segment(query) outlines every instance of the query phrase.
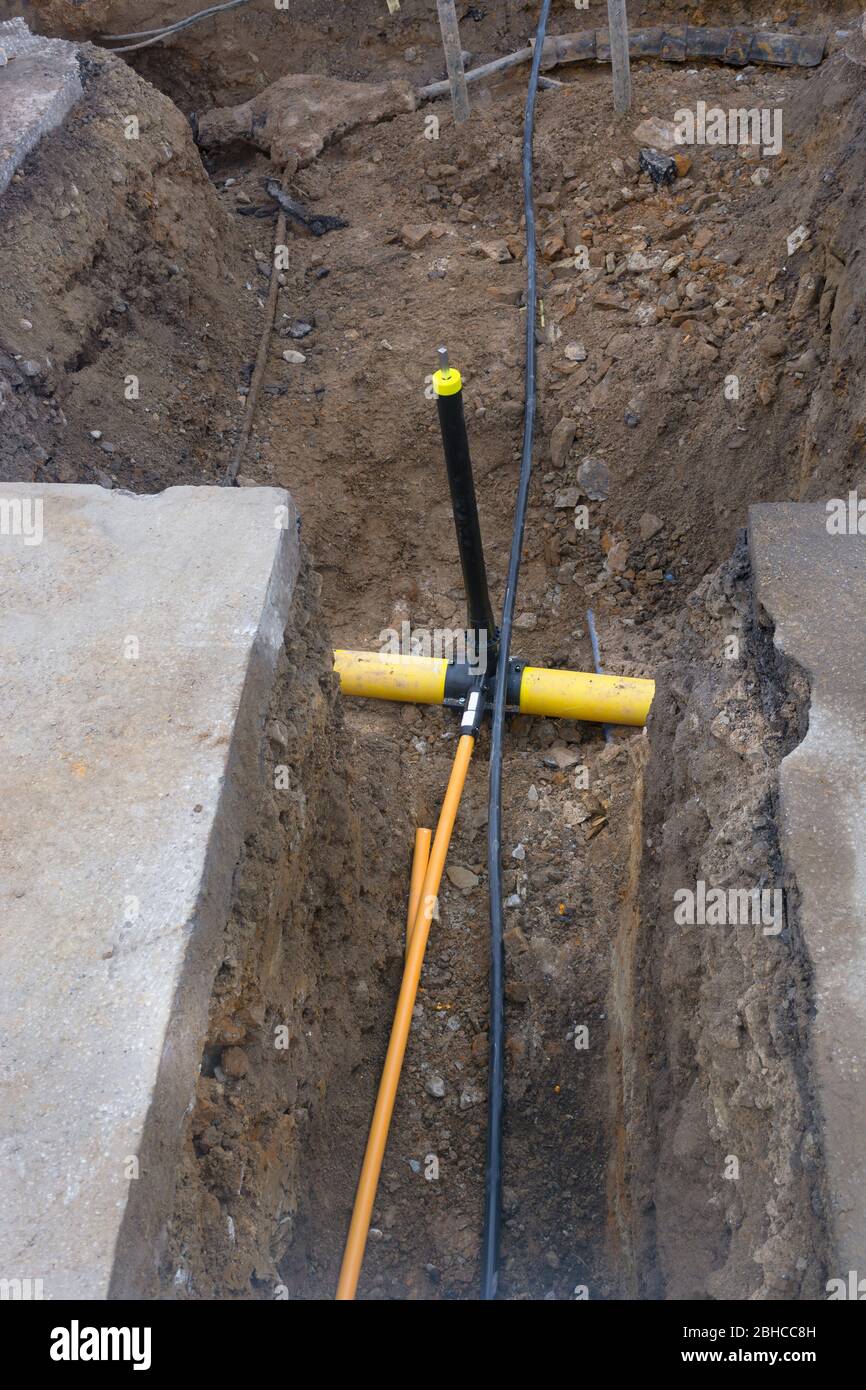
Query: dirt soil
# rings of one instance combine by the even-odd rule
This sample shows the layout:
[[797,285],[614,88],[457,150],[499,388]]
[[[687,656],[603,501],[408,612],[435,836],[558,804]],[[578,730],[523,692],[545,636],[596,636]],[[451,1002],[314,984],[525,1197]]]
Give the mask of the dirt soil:
[[[864,482],[863,170],[866,46],[838,34],[859,11],[707,4],[630,7],[632,22],[763,20],[808,32],[828,23],[831,55],[816,72],[635,63],[633,118],[614,119],[608,70],[565,68],[539,97],[535,154],[540,270],[538,443],[524,554],[514,651],[536,663],[592,669],[585,610],[594,607],[607,669],[660,679],[661,709],[647,734],[548,720],[511,722],[505,771],[508,1075],[503,1298],[810,1296],[827,1246],[808,1055],[809,980],[794,920],[772,967],[741,940],[722,948],[676,939],[662,920],[671,885],[718,873],[772,878],[778,867],[772,799],[777,762],[801,733],[809,698],[790,671],[769,670],[758,615],[749,615],[737,540],[749,502],[839,495]],[[269,0],[129,65],[85,47],[86,100],[38,149],[0,202],[0,478],[98,482],[142,490],[222,480],[239,433],[268,292],[274,221],[242,215],[267,201],[262,180],[282,172],[254,147],[237,143],[200,158],[189,115],[254,96],[290,69],[273,27],[289,25],[292,70],[417,84],[441,76],[441,48],[426,5],[303,5],[277,20]],[[502,602],[522,428],[525,251],[519,179],[524,70],[473,92],[473,120],[458,132],[445,102],[399,115],[336,140],[288,183],[292,198],[349,224],[318,239],[291,229],[266,379],[240,483],[288,486],[301,506],[304,539],[321,580],[320,609],[334,645],[372,649],[392,627],[453,628],[465,625],[435,410],[425,391],[440,341],[461,369],[494,602]],[[331,1297],[400,974],[411,827],[433,824],[454,751],[455,721],[447,711],[347,701],[331,714],[326,638],[294,657],[325,687],[299,737],[292,787],[312,808],[300,840],[274,808],[229,936],[166,1261],[166,1297]],[[361,1298],[476,1297],[485,1129],[487,958],[486,732],[480,740],[434,925],[361,1283]],[[695,147],[674,186],[657,190],[638,169],[634,125],[701,102],[784,111],[784,152]],[[51,33],[92,35],[104,24],[145,29],[167,6],[47,2],[36,19]],[[463,19],[464,40],[480,62],[520,46],[534,25],[535,6],[515,1]],[[263,914],[260,855],[290,868],[267,912],[283,935],[276,966],[248,926]],[[716,646],[737,624],[753,634],[735,676]],[[746,700],[750,736],[732,747],[728,723],[713,723],[732,700]],[[735,1138],[750,1177],[732,1196],[718,1169]],[[553,33],[589,22],[566,3],[554,4]],[[732,847],[723,866],[713,858],[721,824]],[[276,1057],[270,1039],[287,1023],[288,1057]],[[806,242],[789,255],[786,237],[802,224]],[[128,115],[139,115],[140,139],[124,138]]]

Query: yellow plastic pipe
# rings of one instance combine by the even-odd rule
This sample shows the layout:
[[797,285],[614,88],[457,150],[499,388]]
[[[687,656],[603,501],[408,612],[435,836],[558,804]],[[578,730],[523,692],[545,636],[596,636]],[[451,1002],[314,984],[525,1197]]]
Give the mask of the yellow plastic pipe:
[[623,725],[641,726],[645,724],[655,691],[655,683],[651,680],[584,673],[527,666],[521,675],[519,713]]
[[432,831],[427,828],[416,828],[411,873],[406,932],[406,956],[408,957],[409,948],[420,901],[425,876],[429,859]]
[[[612,724],[640,726],[645,724],[655,692],[655,683],[651,680],[526,666],[521,675],[519,706],[521,714],[568,718]],[[342,694],[389,700],[442,704],[445,696],[446,659],[417,656],[384,656],[374,653],[336,651],[335,669],[339,675]]]
[[447,789],[440,813],[425,875],[405,967],[358,1186],[336,1294],[337,1301],[354,1300],[362,1263],[413,1012],[423,960],[447,854],[475,742],[474,737],[468,734],[460,737]]
[[421,703],[442,704],[444,699],[446,670],[449,664],[447,659],[408,655],[384,655],[377,653],[337,650],[334,655],[334,669],[340,677],[341,692],[345,695]]

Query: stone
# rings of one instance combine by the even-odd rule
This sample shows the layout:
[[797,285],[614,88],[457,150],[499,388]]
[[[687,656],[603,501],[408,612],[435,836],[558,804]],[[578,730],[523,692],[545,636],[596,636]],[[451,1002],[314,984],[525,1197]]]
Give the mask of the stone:
[[787,362],[784,370],[789,373],[805,374],[816,369],[819,363],[818,355],[814,348],[810,348]]
[[505,263],[512,259],[511,253],[505,241],[501,239],[473,243],[471,250],[499,263]]
[[440,1099],[444,1097],[446,1093],[446,1084],[444,1078],[435,1073],[430,1073],[425,1081],[425,1089],[428,1094],[435,1098]]
[[[154,1297],[163,1234],[172,1209],[176,1168],[206,1039],[212,987],[222,956],[237,864],[254,824],[261,783],[264,731],[300,562],[297,510],[287,492],[273,488],[174,487],[153,496],[94,486],[0,483],[0,555],[4,592],[0,623],[5,754],[0,766],[0,801],[14,831],[15,848],[2,858],[3,931],[0,935],[0,1009],[6,1082],[0,1129],[4,1197],[0,1213],[0,1266],[6,1279],[39,1273],[47,1300]],[[139,1158],[141,1179],[133,1180],[129,1158]]]
[[654,149],[641,149],[638,162],[640,171],[648,175],[653,185],[655,190],[672,185],[679,175],[676,163],[668,154],[660,153]]
[[818,300],[822,282],[811,272],[806,272],[799,278],[797,291],[789,314],[794,321],[801,321],[809,315]]
[[[549,448],[552,467],[558,468],[563,467],[567,459],[576,434],[577,422],[570,418],[562,418],[554,428],[551,434]],[[571,505],[576,505],[577,497]]]
[[575,341],[567,344],[564,350],[564,354],[567,360],[573,362],[577,363],[585,361],[588,355],[584,344],[580,342]]
[[645,542],[651,539],[659,533],[663,528],[663,523],[658,517],[650,513],[646,512],[641,515],[639,522],[639,531],[641,540]]
[[694,345],[694,349],[698,357],[707,362],[713,362],[717,360],[719,356],[719,350],[712,344],[701,339],[697,339]]
[[446,875],[453,886],[462,890],[470,890],[476,887],[480,881],[478,875],[464,866],[456,865],[447,865],[446,870]]
[[676,128],[671,121],[656,117],[646,117],[635,129],[632,133],[632,137],[639,146],[646,146],[654,150],[670,153],[679,148],[676,136]]
[[288,349],[282,353],[283,360],[290,364],[297,365],[304,364],[307,360],[306,355],[298,350]]
[[608,466],[600,459],[588,455],[583,461],[578,469],[577,475],[578,481],[585,495],[591,500],[604,500],[608,497],[610,477]]
[[400,236],[404,245],[411,249],[415,249],[421,245],[430,237],[432,230],[432,223],[420,223],[418,224],[406,224],[401,229]]
[[694,251],[700,254],[707,248],[714,238],[714,233],[712,228],[708,227],[702,227],[696,234],[692,243]]
[[46,135],[58,127],[83,95],[78,62],[78,46],[73,43],[32,34],[22,18],[0,22],[0,50],[8,59],[0,68],[0,195],[4,192],[26,157]]
[[765,359],[772,360],[785,355],[786,347],[784,340],[776,334],[772,333],[767,333],[761,341],[759,347],[761,354]]
[[554,508],[558,510],[571,510],[579,503],[581,495],[581,489],[577,487],[573,486],[556,491],[554,498]]
[[793,256],[800,249],[804,246],[809,239],[811,234],[808,228],[802,223],[791,233],[786,237],[786,247],[789,256]]
[[353,130],[415,109],[416,97],[411,84],[403,81],[390,81],[376,84],[350,81],[313,74],[290,74],[279,79],[248,101],[233,107],[219,107],[200,113],[198,121],[198,141],[203,148],[212,150],[244,140],[269,155],[278,167],[301,168],[317,157],[327,144]]
[[628,565],[629,548],[626,540],[618,540],[610,548],[606,557],[606,567],[612,573],[623,573]]
[[233,1046],[225,1048],[222,1054],[220,1064],[222,1070],[226,1076],[235,1079],[243,1078],[249,1070],[249,1059],[247,1054],[241,1047]]
[[562,770],[569,769],[581,763],[581,754],[579,749],[562,744],[553,744],[545,753],[542,758],[542,763],[546,766]]
[[770,405],[775,398],[777,393],[775,384],[770,378],[762,378],[759,382],[756,389],[757,398],[762,405],[766,406]]

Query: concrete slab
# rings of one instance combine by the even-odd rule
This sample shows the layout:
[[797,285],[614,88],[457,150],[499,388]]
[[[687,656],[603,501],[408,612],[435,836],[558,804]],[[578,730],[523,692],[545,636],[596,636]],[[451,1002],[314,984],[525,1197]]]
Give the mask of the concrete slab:
[[44,38],[31,33],[22,18],[0,22],[0,195],[6,189],[14,173],[44,135],[57,127],[82,94],[76,45],[62,40]]
[[839,1269],[830,1271],[833,1277],[845,1277],[850,1269],[866,1276],[866,1174],[862,1163],[866,1145],[866,709],[866,536],[830,534],[825,504],[762,505],[749,509],[749,533],[757,599],[775,623],[775,646],[806,669],[812,683],[808,736],[782,763],[780,775],[781,846],[786,865],[798,882],[803,935],[813,963],[817,1011],[813,1031],[818,1092],[823,1113],[826,1157]]
[[4,733],[0,786],[0,1279],[41,1279],[46,1298],[144,1296],[151,1287],[161,1232],[170,1210],[175,1159],[201,1056],[209,999],[238,860],[259,781],[263,727],[298,568],[297,516],[289,494],[275,489],[172,488],[159,495],[137,496],[85,486],[3,484],[0,488],[0,714]]

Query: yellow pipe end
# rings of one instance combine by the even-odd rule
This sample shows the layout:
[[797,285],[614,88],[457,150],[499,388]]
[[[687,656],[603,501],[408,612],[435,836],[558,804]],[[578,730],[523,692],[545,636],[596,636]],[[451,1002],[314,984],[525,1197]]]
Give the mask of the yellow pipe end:
[[456,394],[462,389],[462,380],[460,372],[456,368],[450,367],[446,373],[440,369],[433,374],[432,381],[433,387],[437,396],[446,396]]
[[334,669],[339,676],[341,693],[351,696],[433,704],[442,704],[444,700],[446,672],[449,664],[447,659],[399,654],[395,655],[340,650],[334,653]]
[[531,667],[527,665],[522,674],[520,692],[520,713],[643,727],[646,721],[655,691],[655,682],[650,680]]

